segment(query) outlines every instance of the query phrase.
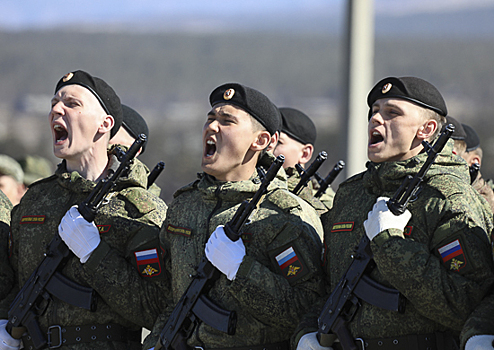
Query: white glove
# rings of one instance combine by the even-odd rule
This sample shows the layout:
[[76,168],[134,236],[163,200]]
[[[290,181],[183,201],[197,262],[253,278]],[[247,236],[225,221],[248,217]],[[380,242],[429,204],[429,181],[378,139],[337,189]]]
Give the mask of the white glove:
[[297,346],[297,350],[333,350],[333,348],[331,347],[325,347],[320,345],[318,340],[317,339],[317,332],[311,332],[313,333],[308,333],[301,337]]
[[234,279],[245,254],[246,254],[244,245],[241,238],[234,242],[226,236],[223,225],[219,225],[211,235],[205,247],[205,253],[208,260],[230,280]]
[[403,214],[396,216],[391,212],[386,204],[389,198],[385,197],[379,197],[373,207],[372,211],[369,212],[367,220],[363,222],[367,236],[371,241],[382,231],[393,228],[403,231],[411,217],[411,214],[407,209]]
[[82,215],[78,212],[77,205],[71,207],[62,219],[58,229],[60,236],[74,254],[79,258],[81,263],[85,263],[101,241],[98,229],[94,223],[86,221]]
[[4,319],[0,320],[0,350],[16,350],[20,349],[21,341],[20,339],[16,339],[14,338],[7,332],[6,327],[8,320]]
[[477,335],[468,339],[468,340],[465,346],[465,350],[485,350],[494,349],[494,336],[492,335]]

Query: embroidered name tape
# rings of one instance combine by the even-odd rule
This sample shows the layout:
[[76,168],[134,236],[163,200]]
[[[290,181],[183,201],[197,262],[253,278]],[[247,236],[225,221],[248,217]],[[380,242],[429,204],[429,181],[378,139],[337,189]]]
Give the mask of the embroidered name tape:
[[332,226],[331,232],[337,232],[348,231],[352,231],[354,226],[354,222],[340,222],[342,223],[337,223]]
[[180,227],[174,226],[170,224],[169,224],[166,229],[169,233],[180,235],[187,237],[190,237],[192,232],[191,229]]
[[34,215],[30,216],[23,216],[21,219],[20,224],[43,224],[45,221],[46,216],[44,215]]

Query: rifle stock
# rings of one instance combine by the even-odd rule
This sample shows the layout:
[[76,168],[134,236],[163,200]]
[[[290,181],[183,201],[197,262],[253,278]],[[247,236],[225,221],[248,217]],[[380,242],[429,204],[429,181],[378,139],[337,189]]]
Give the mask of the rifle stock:
[[[60,272],[66,264],[72,253],[57,232],[47,248],[44,258],[23,286],[11,305],[8,314],[8,322],[6,326],[7,331],[14,337],[19,339],[23,333],[23,328],[27,330],[32,339],[35,349],[39,349],[47,345],[47,340],[38,323],[37,317],[44,312],[52,295],[67,303],[93,311],[96,307],[95,300],[95,291],[91,288],[82,286],[63,276]],[[128,170],[141,145],[147,139],[142,133],[123,157],[119,166],[114,172],[110,179],[102,179],[95,187],[86,200],[79,205],[78,210],[87,221],[94,221],[97,210],[104,198],[108,194],[124,171]]]
[[[383,286],[370,278],[368,274],[374,266],[372,252],[370,248],[370,240],[364,234],[352,257],[352,261],[345,273],[331,293],[323,308],[318,320],[319,328],[317,334],[320,344],[324,346],[331,346],[333,341],[338,337],[342,350],[353,350],[357,349],[355,342],[348,329],[347,325],[354,317],[362,300],[375,306],[389,310],[400,312],[404,312],[405,306],[405,298],[395,289]],[[423,144],[428,156],[426,161],[414,177],[408,176],[387,204],[391,212],[395,215],[399,215],[404,212],[411,199],[416,196],[426,174],[454,131],[454,126],[449,123],[436,141],[432,147],[425,140]]]
[[[236,328],[236,312],[222,309],[209,299],[206,295],[221,274],[204,255],[192,281],[176,305],[160,334],[159,340],[155,346],[155,350],[162,349],[184,350],[188,349],[187,342],[199,319],[213,328],[234,336]],[[243,226],[246,222],[267,190],[269,185],[275,178],[284,161],[284,157],[280,155],[275,160],[265,175],[259,188],[250,201],[243,202],[231,220],[224,225],[227,236],[233,241],[238,240]]]

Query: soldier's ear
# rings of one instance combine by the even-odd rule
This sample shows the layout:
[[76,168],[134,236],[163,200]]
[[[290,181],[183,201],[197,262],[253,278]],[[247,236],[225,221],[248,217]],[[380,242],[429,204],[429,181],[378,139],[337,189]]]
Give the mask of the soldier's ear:
[[115,120],[114,120],[113,116],[109,115],[105,115],[105,116],[102,121],[98,130],[98,132],[102,133],[103,134],[111,132],[111,130],[115,124]]
[[272,137],[268,131],[259,131],[253,143],[252,143],[250,148],[255,151],[261,151],[265,149],[272,141]]
[[433,119],[427,119],[422,125],[417,132],[416,136],[421,140],[427,140],[431,138],[434,134],[438,127],[437,121]]

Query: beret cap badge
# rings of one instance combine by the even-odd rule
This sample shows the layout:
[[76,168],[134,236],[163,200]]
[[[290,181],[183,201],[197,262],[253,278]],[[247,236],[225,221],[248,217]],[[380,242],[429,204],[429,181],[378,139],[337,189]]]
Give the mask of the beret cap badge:
[[74,75],[74,73],[70,72],[66,74],[65,74],[62,79],[64,83],[65,82],[66,82],[70,80]]
[[383,93],[381,94],[385,94],[390,91],[393,85],[390,83],[386,83],[382,88],[381,92]]
[[235,90],[232,88],[230,88],[226,90],[223,95],[224,100],[228,100],[232,99],[235,93]]

